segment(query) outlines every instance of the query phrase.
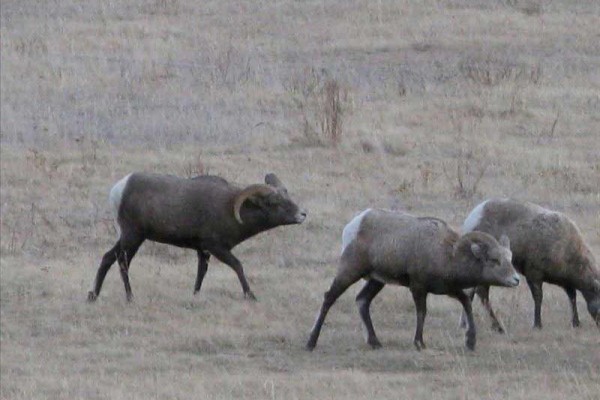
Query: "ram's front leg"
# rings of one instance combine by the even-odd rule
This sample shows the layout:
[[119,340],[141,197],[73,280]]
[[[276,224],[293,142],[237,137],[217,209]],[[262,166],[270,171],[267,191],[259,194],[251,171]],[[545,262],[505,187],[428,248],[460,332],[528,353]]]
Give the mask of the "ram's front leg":
[[223,248],[212,248],[208,251],[219,260],[227,265],[233,269],[237,275],[243,290],[244,296],[247,299],[253,300],[257,300],[256,297],[251,290],[245,276],[241,262],[232,254],[230,250]]
[[210,257],[210,253],[202,250],[197,250],[198,258],[198,265],[197,276],[194,288],[194,295],[199,292],[203,281],[207,271],[208,263]]

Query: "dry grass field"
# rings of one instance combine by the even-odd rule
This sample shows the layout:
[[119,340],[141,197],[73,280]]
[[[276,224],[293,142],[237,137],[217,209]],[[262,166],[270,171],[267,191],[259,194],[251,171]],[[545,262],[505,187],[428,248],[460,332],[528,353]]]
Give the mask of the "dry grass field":
[[[494,290],[491,296],[508,331],[504,336],[493,333],[478,301],[475,305],[479,339],[476,352],[466,352],[459,324],[460,304],[446,297],[430,296],[424,336],[429,349],[418,353],[411,344],[416,320],[409,290],[388,286],[372,305],[374,323],[384,347],[374,352],[364,343],[354,297],[360,285],[352,288],[332,308],[315,352],[302,349],[324,293],[334,276],[343,226],[356,212],[368,207],[384,207],[440,217],[458,227],[474,204],[489,196],[512,196],[563,211],[575,220],[596,255],[600,258],[600,4],[595,0],[256,1],[118,0],[97,2],[1,0],[1,51],[0,398],[5,399],[535,399],[600,399],[600,335],[579,295],[582,328],[571,329],[567,296],[558,288],[545,285],[542,332],[531,329],[533,303],[527,287]],[[245,242],[236,250],[259,302],[244,301],[235,273],[212,259],[201,294],[192,296],[196,267],[196,253],[146,242],[132,265],[130,274],[135,300],[128,305],[116,266],[110,271],[97,303],[84,301],[101,258],[116,239],[106,196],[114,182],[136,169],[189,176],[201,173],[217,174],[240,184],[259,183],[267,172],[277,173],[298,203],[310,211],[303,225],[279,228]]]

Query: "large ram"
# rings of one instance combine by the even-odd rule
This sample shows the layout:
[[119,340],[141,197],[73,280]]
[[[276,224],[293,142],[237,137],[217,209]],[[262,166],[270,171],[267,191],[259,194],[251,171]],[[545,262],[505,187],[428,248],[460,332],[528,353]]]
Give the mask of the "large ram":
[[92,289],[88,294],[88,300],[93,301],[98,297],[106,274],[114,262],[118,261],[128,301],[133,298],[128,275],[130,263],[143,241],[148,240],[197,250],[198,270],[194,293],[199,291],[206,272],[210,254],[232,268],[236,272],[246,298],[255,299],[246,279],[241,263],[231,252],[232,248],[243,241],[261,232],[283,225],[303,223],[307,213],[298,207],[290,198],[285,187],[274,174],[265,175],[265,184],[254,184],[242,189],[230,184],[223,178],[212,176],[202,176],[190,179],[179,178],[174,176],[143,173],[135,173],[127,176],[115,184],[110,193],[110,201],[113,207],[119,233],[119,238],[114,246],[103,257]]

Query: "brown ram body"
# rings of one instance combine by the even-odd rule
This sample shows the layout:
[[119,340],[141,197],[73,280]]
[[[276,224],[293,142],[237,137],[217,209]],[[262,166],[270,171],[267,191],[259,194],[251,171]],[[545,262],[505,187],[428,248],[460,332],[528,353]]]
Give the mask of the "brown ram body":
[[475,349],[476,334],[471,313],[471,301],[462,289],[484,283],[493,285],[514,286],[518,284],[519,278],[510,262],[511,256],[506,237],[502,239],[500,245],[492,236],[481,233],[471,233],[461,237],[444,222],[435,218],[420,218],[407,214],[368,209],[357,216],[345,227],[343,234],[343,249],[337,274],[326,295],[306,347],[311,350],[315,347],[327,312],[340,295],[350,286],[360,279],[368,281],[356,298],[360,315],[367,332],[367,343],[375,348],[381,346],[376,336],[370,317],[370,303],[387,283],[410,287],[416,305],[417,323],[414,343],[418,350],[425,346],[422,335],[426,309],[426,300],[428,293],[448,295],[460,301],[469,318],[469,329],[466,336],[466,344],[469,349]]
[[[546,282],[560,286],[565,290],[569,298],[572,312],[572,324],[575,328],[580,325],[576,303],[576,290],[580,291],[585,299],[589,311],[596,323],[600,326],[600,271],[592,253],[584,241],[576,225],[564,214],[546,209],[533,203],[504,199],[490,199],[476,206],[466,219],[463,228],[463,233],[475,231],[486,232],[497,238],[501,235],[507,235],[510,240],[514,266],[526,279],[534,300],[534,327],[541,328],[542,283]],[[480,297],[492,320],[493,328],[500,332],[505,331],[494,313],[489,301],[489,287],[482,286],[470,291],[471,299],[476,292]]]
[[302,223],[307,215],[289,197],[286,189],[274,174],[265,175],[265,184],[251,185],[243,189],[232,185],[222,178],[213,176],[202,176],[190,179],[179,178],[174,176],[140,173],[134,173],[122,179],[111,189],[110,200],[113,206],[120,236],[114,247],[105,254],[97,273],[93,288],[87,296],[93,302],[99,294],[106,274],[114,262],[118,260],[128,300],[132,298],[128,275],[128,270],[132,259],[143,242],[149,240],[197,250],[198,257],[198,270],[194,293],[199,291],[207,269],[210,254],[235,270],[246,298],[255,298],[247,283],[241,263],[231,252],[232,248],[241,242],[261,232],[283,225]]

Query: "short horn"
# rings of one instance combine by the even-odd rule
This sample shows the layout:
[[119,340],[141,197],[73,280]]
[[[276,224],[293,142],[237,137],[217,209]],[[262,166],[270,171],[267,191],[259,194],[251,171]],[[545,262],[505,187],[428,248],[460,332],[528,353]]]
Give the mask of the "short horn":
[[247,199],[257,194],[261,195],[265,195],[271,193],[275,191],[272,187],[262,184],[255,184],[247,187],[239,193],[235,199],[233,209],[236,220],[241,224],[243,224],[243,222],[240,215],[240,211],[243,204]]

